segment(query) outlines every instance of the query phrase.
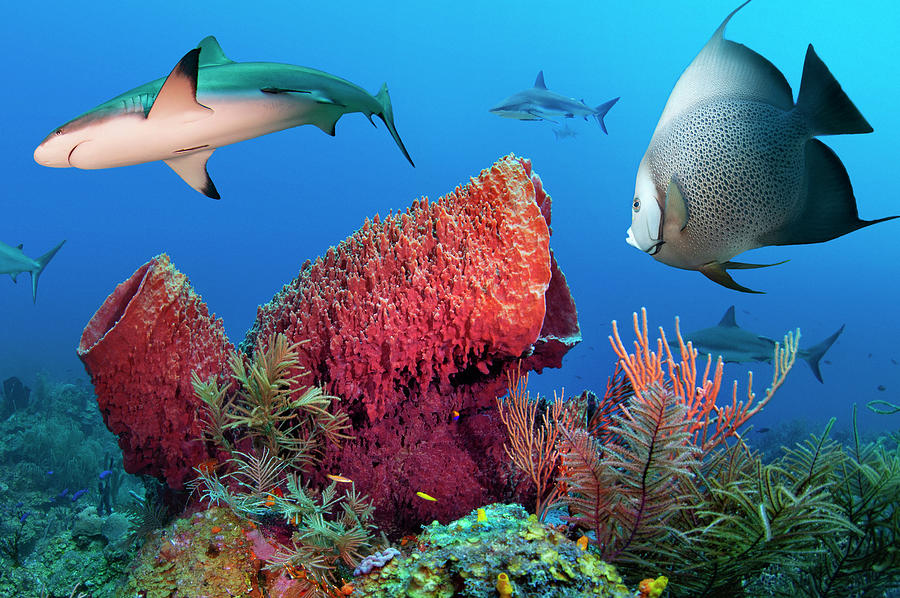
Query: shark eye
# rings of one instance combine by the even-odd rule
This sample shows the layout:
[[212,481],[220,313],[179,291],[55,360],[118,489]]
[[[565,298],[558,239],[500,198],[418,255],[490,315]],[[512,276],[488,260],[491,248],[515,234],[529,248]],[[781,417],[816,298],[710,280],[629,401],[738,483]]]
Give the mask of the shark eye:
[[58,136],[62,134],[62,130],[60,129],[59,129],[55,131],[55,136],[56,134]]
[[639,198],[635,198],[632,205],[633,209],[634,212],[638,212],[640,209],[641,203]]

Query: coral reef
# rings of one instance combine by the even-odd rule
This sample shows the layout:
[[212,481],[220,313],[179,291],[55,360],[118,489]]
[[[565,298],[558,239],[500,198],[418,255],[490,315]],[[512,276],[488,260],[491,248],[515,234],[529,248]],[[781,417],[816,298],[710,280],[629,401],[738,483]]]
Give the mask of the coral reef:
[[205,305],[193,291],[186,277],[173,267],[165,253],[143,265],[127,280],[116,287],[86,325],[77,350],[94,384],[100,410],[109,429],[117,435],[123,452],[126,471],[160,477],[173,489],[180,489],[190,474],[192,467],[209,456],[199,439],[201,430],[197,415],[201,405],[191,386],[191,373],[196,372],[204,377],[220,372],[232,347],[225,336],[222,322],[209,314]]
[[505,596],[540,596],[544,598],[612,597],[624,598],[633,596],[612,566],[605,563],[593,552],[586,551],[554,529],[541,523],[518,505],[492,504],[484,508],[485,517],[481,522],[476,511],[443,527],[436,522],[424,527],[412,552],[402,558],[394,558],[382,568],[356,578],[356,586],[362,596],[369,598],[431,598]]
[[[325,472],[343,474],[376,500],[378,522],[390,532],[400,533],[432,519],[450,520],[479,505],[513,493],[508,477],[496,473],[503,463],[502,435],[492,414],[493,400],[505,392],[505,372],[519,361],[525,370],[560,366],[563,354],[581,339],[574,302],[549,247],[550,199],[528,161],[511,155],[437,201],[416,200],[408,210],[382,219],[377,216],[323,257],[304,265],[297,277],[258,312],[257,321],[242,346],[248,355],[272,332],[284,333],[290,343],[305,341],[300,350],[300,365],[312,374],[301,386],[321,385],[331,394],[341,396],[353,427],[354,439],[326,449],[323,472],[312,483],[323,485]],[[113,292],[86,326],[78,352],[92,377],[108,427],[119,436],[128,471],[163,477],[171,488],[180,488],[194,467],[212,456],[201,439],[201,402],[191,387],[192,371],[205,381],[224,372],[231,349],[219,321],[212,318],[185,278],[163,254],[144,265]],[[417,499],[417,490],[433,496],[436,502]]]

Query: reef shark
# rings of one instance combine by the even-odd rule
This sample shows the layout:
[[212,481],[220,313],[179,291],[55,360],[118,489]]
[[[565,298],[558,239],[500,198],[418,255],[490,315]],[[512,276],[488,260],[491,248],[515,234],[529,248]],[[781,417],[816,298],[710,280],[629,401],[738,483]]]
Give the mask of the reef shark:
[[360,112],[372,122],[372,114],[381,118],[404,156],[414,165],[395,128],[391,103],[386,83],[374,97],[355,84],[330,74],[310,68],[286,64],[255,62],[237,63],[226,57],[214,36],[208,36],[184,56],[165,79],[157,79],[117,96],[59,127],[47,136],[34,152],[34,160],[43,166],[97,169],[163,161],[197,191],[217,200],[220,196],[207,172],[206,163],[216,148],[292,127],[311,123],[333,137],[337,120],[344,114]]
[[618,100],[619,96],[594,108],[586,105],[584,101],[570,98],[548,90],[544,80],[543,71],[539,71],[533,87],[516,93],[506,98],[490,109],[489,112],[505,118],[510,118],[520,120],[546,120],[552,122],[558,122],[555,117],[573,118],[577,116],[586,118],[591,115],[596,119],[604,133],[608,134],[603,117]]
[[[698,330],[682,336],[685,342],[691,342],[693,346],[701,355],[710,354],[714,357],[720,354],[725,362],[771,362],[773,356],[775,341],[766,337],[757,335],[738,326],[735,317],[735,307],[730,306],[717,326]],[[807,350],[800,349],[797,354],[808,363],[818,381],[823,382],[819,366],[819,361],[845,328],[843,324],[834,334]],[[677,347],[677,340],[673,345]]]
[[0,242],[0,274],[9,274],[15,283],[19,273],[30,272],[32,277],[32,284],[33,302],[36,302],[36,294],[38,279],[46,266],[66,241],[63,240],[51,250],[36,259],[30,258],[24,254],[22,243],[15,247]]

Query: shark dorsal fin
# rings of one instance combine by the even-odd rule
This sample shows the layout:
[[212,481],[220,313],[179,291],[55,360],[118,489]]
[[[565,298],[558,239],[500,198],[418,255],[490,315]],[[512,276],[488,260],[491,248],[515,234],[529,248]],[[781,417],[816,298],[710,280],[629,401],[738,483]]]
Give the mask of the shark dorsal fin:
[[728,308],[717,326],[721,327],[738,328],[735,317],[735,306],[733,305]]
[[227,58],[217,40],[214,36],[210,35],[203,39],[197,46],[200,50],[199,63],[199,67],[215,66],[229,64],[234,62]]
[[534,87],[538,89],[547,89],[544,79],[543,71],[541,70],[538,74],[535,81]]
[[198,103],[196,97],[198,68],[199,48],[195,48],[187,53],[173,69],[163,84],[154,101],[148,113],[147,119],[180,116],[185,117],[185,122],[189,122],[206,116],[212,113],[210,109]]

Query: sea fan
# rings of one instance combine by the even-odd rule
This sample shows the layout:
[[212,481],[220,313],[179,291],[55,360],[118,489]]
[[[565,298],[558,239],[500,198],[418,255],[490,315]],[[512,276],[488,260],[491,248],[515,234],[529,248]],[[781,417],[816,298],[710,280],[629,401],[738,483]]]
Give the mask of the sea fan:
[[638,553],[647,550],[668,533],[667,520],[679,509],[682,481],[697,465],[695,449],[688,442],[683,407],[675,402],[671,393],[660,387],[654,387],[638,395],[635,400],[613,417],[609,430],[620,442],[601,446],[587,431],[561,426],[561,448],[566,474],[561,480],[570,490],[563,500],[568,506],[574,524],[594,530],[601,553],[605,559],[624,561],[634,559]]

